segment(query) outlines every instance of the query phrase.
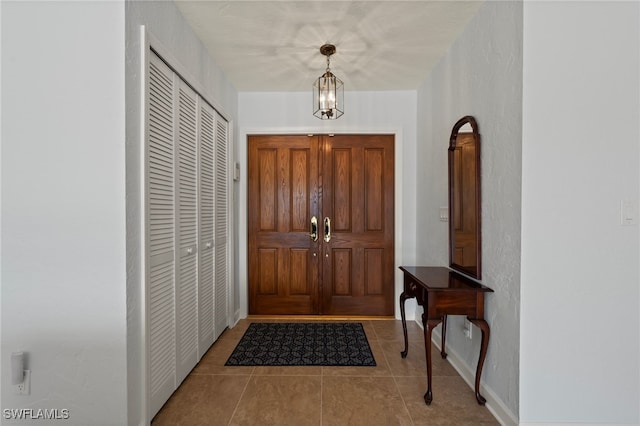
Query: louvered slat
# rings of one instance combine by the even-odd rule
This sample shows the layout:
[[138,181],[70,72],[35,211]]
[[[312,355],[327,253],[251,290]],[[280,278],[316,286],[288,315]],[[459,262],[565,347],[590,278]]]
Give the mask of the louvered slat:
[[175,301],[174,287],[175,267],[174,256],[175,246],[174,233],[174,176],[173,145],[174,123],[173,125],[174,73],[154,54],[149,63],[149,83],[147,121],[148,134],[146,158],[147,164],[147,224],[149,309],[150,383],[152,410],[158,409],[175,388]]
[[165,210],[171,217],[174,200],[173,175],[173,154],[170,146],[165,146],[165,141],[173,138],[172,104],[173,90],[173,82],[167,68],[156,62],[151,62],[150,67],[150,86],[149,101],[150,109],[159,112],[155,114],[149,114],[148,119],[149,124],[148,159],[149,164],[156,164],[160,167],[149,167],[148,178],[148,210],[150,214],[149,231],[150,231],[149,248],[151,257],[161,254],[173,252],[174,229],[166,227],[154,220],[155,214]]
[[199,113],[199,148],[200,152],[199,160],[199,263],[198,303],[199,323],[199,358],[203,355],[214,341],[214,252],[213,248],[214,226],[214,151],[215,137],[214,133],[215,111],[207,104],[203,102],[200,106]]
[[[196,256],[190,256],[189,262],[181,262],[180,274],[179,305],[179,317],[177,318],[180,329],[179,354],[182,361],[187,361],[193,357],[197,348],[197,311],[196,307],[197,299],[196,291],[197,281],[197,269]],[[189,371],[194,366],[197,360],[194,360],[193,364],[188,367]]]
[[180,88],[179,111],[179,197],[180,221],[180,248],[186,248],[196,244],[197,220],[197,206],[196,145],[196,94],[184,85]]
[[178,106],[178,134],[177,138],[178,150],[177,163],[178,189],[178,228],[177,232],[180,250],[177,285],[176,309],[178,362],[177,367],[177,382],[180,383],[197,363],[198,325],[197,294],[197,156],[197,113],[198,95],[182,80],[179,87]]
[[218,115],[216,122],[216,185],[215,189],[216,209],[215,229],[216,235],[216,244],[220,243],[226,244],[228,236],[228,174],[229,176],[228,168],[227,145],[228,143],[227,138],[228,124],[223,118]]
[[214,298],[215,302],[215,336],[216,340],[228,325],[228,302],[227,298],[228,278],[228,247],[225,245],[218,246],[217,244],[215,251],[215,294]]
[[216,339],[228,325],[228,307],[229,265],[229,247],[228,234],[229,222],[228,211],[229,207],[228,202],[229,171],[228,166],[228,124],[220,115],[216,114],[215,172],[215,267],[215,293],[214,297],[215,305],[215,321],[214,330]]

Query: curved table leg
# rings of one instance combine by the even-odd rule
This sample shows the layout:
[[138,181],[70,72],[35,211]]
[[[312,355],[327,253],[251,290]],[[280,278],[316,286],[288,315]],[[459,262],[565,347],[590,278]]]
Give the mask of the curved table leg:
[[447,315],[443,316],[442,324],[441,345],[441,355],[442,359],[446,359],[447,355],[445,347],[446,338],[447,322]]
[[401,317],[403,330],[404,340],[404,349],[401,353],[401,358],[406,358],[408,351],[408,339],[406,322],[405,309],[405,301],[409,298],[404,291],[400,296],[399,300],[400,304]]
[[479,405],[483,405],[486,403],[486,399],[480,394],[480,382],[482,370],[486,355],[490,335],[490,331],[488,323],[483,319],[469,319],[470,323],[471,322],[480,328],[482,332],[481,347],[476,371],[475,384],[475,394],[477,401]]
[[427,319],[423,313],[423,323],[425,338],[426,365],[427,367],[427,391],[424,396],[425,404],[430,405],[433,399],[432,392],[432,368],[431,345],[431,337],[433,329],[443,320],[441,318],[435,319]]

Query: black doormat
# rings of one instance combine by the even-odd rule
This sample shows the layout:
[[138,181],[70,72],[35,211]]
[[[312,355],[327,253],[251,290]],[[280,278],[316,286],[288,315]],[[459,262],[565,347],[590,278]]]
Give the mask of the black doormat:
[[377,366],[361,323],[252,323],[247,330],[227,361],[225,366]]

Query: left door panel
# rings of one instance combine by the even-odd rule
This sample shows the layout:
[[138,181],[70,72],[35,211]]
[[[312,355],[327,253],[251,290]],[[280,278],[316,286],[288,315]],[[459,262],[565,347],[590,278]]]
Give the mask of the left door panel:
[[317,314],[319,309],[318,285],[319,273],[319,243],[310,237],[311,218],[320,214],[318,187],[319,147],[319,137],[304,135],[285,136],[250,136],[248,140],[249,152],[249,224],[249,314]]

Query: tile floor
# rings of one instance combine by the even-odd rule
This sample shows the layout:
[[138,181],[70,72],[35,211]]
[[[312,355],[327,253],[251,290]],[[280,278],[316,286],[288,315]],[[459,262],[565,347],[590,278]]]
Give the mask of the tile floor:
[[224,364],[251,321],[264,322],[264,319],[245,319],[232,329],[226,330],[151,422],[153,426],[234,425],[368,425],[499,425],[488,409],[476,403],[473,391],[450,365],[438,355],[437,349],[433,347],[433,403],[428,407],[422,398],[426,390],[426,370],[422,331],[414,322],[408,322],[409,354],[405,360],[400,355],[403,345],[401,321],[392,320],[362,320],[377,367],[225,367]]

